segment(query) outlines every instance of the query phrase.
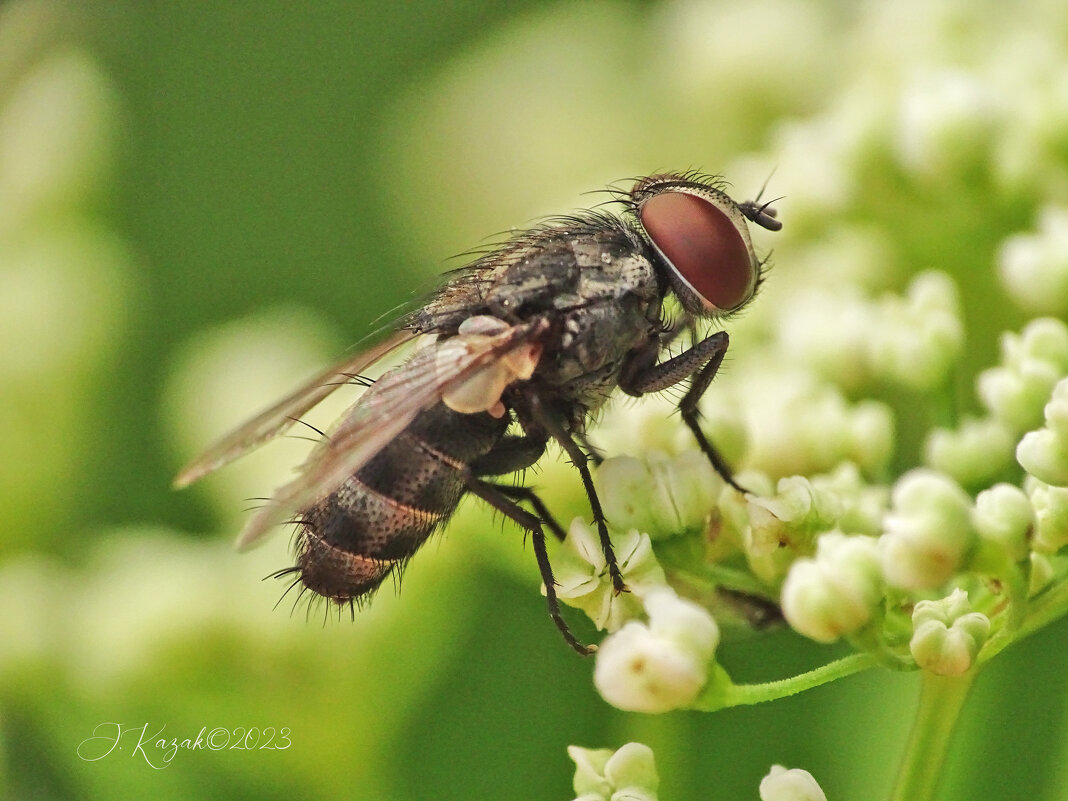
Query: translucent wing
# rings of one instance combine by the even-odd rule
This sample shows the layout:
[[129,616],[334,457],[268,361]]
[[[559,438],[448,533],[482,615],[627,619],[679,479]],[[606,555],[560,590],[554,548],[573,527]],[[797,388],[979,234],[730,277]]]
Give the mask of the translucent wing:
[[222,438],[180,472],[173,482],[176,488],[182,488],[213,472],[288,430],[296,420],[350,380],[354,376],[417,336],[413,331],[398,331],[385,340],[330,367],[257,416]]
[[249,545],[293,511],[307,508],[329,495],[407,427],[419,412],[432,406],[451,388],[461,383],[477,370],[541,334],[548,325],[544,320],[507,328],[494,336],[456,336],[418,351],[404,365],[382,376],[352,408],[331,435],[314,449],[295,479],[277,489],[270,501],[253,516],[238,539],[238,547]]

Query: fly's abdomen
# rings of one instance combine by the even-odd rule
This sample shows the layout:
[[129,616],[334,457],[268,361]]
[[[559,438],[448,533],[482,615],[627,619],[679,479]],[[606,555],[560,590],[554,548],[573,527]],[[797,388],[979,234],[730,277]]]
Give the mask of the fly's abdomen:
[[488,452],[500,439],[508,425],[507,418],[496,419],[487,414],[459,414],[440,403],[418,415],[402,434],[388,444],[335,492],[299,516],[298,563],[302,582],[308,589],[343,604],[371,593],[395,570],[399,570],[433,532],[448,520],[465,492],[463,469],[472,461]]

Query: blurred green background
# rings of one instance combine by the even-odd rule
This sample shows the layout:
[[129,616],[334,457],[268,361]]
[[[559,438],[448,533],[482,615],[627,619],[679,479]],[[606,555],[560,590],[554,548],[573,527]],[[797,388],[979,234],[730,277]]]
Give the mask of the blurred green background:
[[[546,619],[532,553],[517,534],[473,504],[409,568],[402,597],[387,589],[353,623],[311,620],[274,605],[282,586],[259,578],[290,563],[284,535],[246,556],[231,550],[245,498],[264,494],[295,461],[288,442],[182,494],[168,488],[176,468],[210,440],[361,339],[380,316],[429,287],[448,259],[493,233],[597,201],[580,194],[624,177],[694,167],[726,173],[741,194],[753,194],[768,175],[787,229],[775,245],[775,280],[851,224],[871,234],[888,268],[878,282],[899,289],[917,269],[954,269],[966,302],[971,369],[994,358],[997,333],[1026,319],[1005,304],[995,308],[991,250],[1007,235],[1030,227],[1043,202],[1066,199],[1068,21],[1058,2],[1025,4],[1011,12],[994,3],[700,2],[186,3],[19,1],[0,6],[0,403],[5,411],[0,473],[0,797],[13,799],[216,798],[427,799],[572,798],[566,746],[613,747],[638,739],[656,750],[664,799],[749,799],[772,762],[808,768],[833,798],[876,798],[889,784],[911,713],[916,677],[873,673],[760,708],[647,717],[614,712],[593,693],[590,663],[569,652]],[[1068,789],[1063,623],[1010,651],[984,674],[964,720],[944,798],[1063,798]],[[931,64],[973,78],[1003,105],[950,118],[948,142],[909,139],[907,89]],[[178,740],[209,730],[289,729],[289,746],[180,751],[168,762],[130,739],[102,758],[84,743],[113,724]],[[782,632],[726,645],[721,660],[741,680],[770,679],[826,661],[828,651]],[[555,508],[582,512],[571,475],[552,463],[535,480],[552,493]],[[1025,131],[998,128],[1010,115]]]

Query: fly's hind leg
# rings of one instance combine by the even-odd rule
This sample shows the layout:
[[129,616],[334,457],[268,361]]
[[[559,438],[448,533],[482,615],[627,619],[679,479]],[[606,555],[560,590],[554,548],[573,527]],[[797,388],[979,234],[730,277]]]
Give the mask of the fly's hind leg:
[[597,527],[601,547],[616,594],[628,591],[619,567],[608,531],[605,516],[595,489],[588,463],[591,458],[581,447],[569,431],[564,421],[536,397],[531,398],[530,407],[537,422],[558,442],[580,474],[590,505],[594,523]]
[[692,376],[691,383],[678,407],[683,420],[692,433],[698,445],[715,469],[725,481],[740,492],[747,492],[734,480],[731,468],[701,430],[698,404],[721,365],[729,344],[728,333],[720,331],[711,335],[670,359],[655,364],[657,346],[637,352],[624,366],[620,381],[623,391],[633,396],[660,391]]
[[560,542],[564,541],[567,535],[566,531],[551,513],[546,505],[534,490],[524,486],[516,486],[486,483],[492,486],[503,495],[518,502],[526,502],[532,507],[539,518]]
[[544,506],[533,492],[522,488],[502,487],[483,480],[468,472],[465,478],[467,489],[530,533],[539,568],[545,588],[547,604],[550,616],[567,643],[580,654],[587,655],[593,652],[596,648],[579,643],[562,617],[556,592],[556,584],[547,552],[545,535],[541,519],[536,515],[520,507],[508,494],[522,495],[524,500],[530,500],[540,514]]
[[[473,462],[469,469],[473,477],[500,476],[518,472],[533,466],[544,453],[548,438],[525,435],[526,436],[506,436],[488,453]],[[494,488],[507,497],[517,501],[525,501],[531,506],[544,523],[561,542],[566,538],[566,532],[539,497],[532,489],[522,486],[511,486],[499,484],[491,484]]]

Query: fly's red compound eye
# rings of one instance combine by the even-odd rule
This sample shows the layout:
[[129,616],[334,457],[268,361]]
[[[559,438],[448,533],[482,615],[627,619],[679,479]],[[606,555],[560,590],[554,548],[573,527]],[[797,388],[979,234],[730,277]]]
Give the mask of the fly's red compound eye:
[[[642,204],[639,214],[640,221],[653,244],[688,290],[694,294],[705,312],[735,310],[751,298],[756,284],[759,268],[748,240],[739,228],[745,220],[734,221],[726,211],[707,199],[690,193],[668,191],[653,196]],[[689,305],[684,292],[679,292],[685,307]]]

